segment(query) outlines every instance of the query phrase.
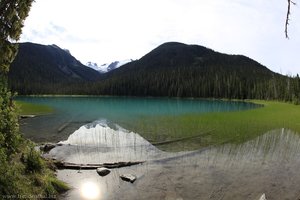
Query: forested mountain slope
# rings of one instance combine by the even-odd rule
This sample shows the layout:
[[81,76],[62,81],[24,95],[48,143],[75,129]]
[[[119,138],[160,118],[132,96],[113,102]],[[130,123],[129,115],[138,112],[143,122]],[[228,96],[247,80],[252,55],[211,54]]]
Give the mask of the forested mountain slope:
[[10,83],[13,90],[17,91],[21,94],[78,94],[101,95],[149,96],[190,97],[215,98],[254,99],[272,99],[292,101],[299,101],[300,93],[300,81],[299,76],[295,77],[289,77],[273,72],[264,66],[254,60],[242,55],[230,55],[220,53],[199,45],[190,45],[174,42],[169,42],[159,46],[138,60],[129,63],[102,75],[94,70],[84,66],[66,51],[61,49],[56,46],[46,46],[34,44],[21,44],[18,55],[12,66],[10,74]]
[[290,82],[290,90],[293,87],[299,87],[299,80],[292,79],[273,72],[264,66],[249,58],[241,55],[230,55],[219,53],[207,48],[196,45],[189,45],[173,42],[163,44],[150,52],[140,59],[136,61],[129,63],[117,69],[106,74],[104,79],[99,85],[98,90],[100,94],[123,95],[152,96],[200,97],[229,98],[234,98],[243,99],[247,98],[270,99],[277,99],[292,98],[290,94],[286,90],[287,82]]
[[22,94],[43,93],[50,93],[58,90],[62,92],[71,92],[73,91],[64,90],[66,85],[81,82],[88,82],[97,80],[101,76],[98,72],[85,66],[73,57],[68,50],[64,50],[55,45],[43,45],[31,43],[20,43],[18,53],[11,67],[9,74],[9,81],[12,88]]

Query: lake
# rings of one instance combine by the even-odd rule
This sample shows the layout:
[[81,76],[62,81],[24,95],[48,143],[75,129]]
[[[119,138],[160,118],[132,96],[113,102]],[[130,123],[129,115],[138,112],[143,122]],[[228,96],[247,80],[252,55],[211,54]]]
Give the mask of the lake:
[[[38,142],[48,141],[49,142],[56,142],[67,139],[69,135],[83,125],[97,121],[111,125],[118,125],[130,129],[136,125],[140,120],[145,118],[150,123],[149,119],[164,116],[175,116],[194,113],[202,113],[232,111],[236,111],[253,109],[261,106],[251,103],[232,101],[210,100],[165,98],[149,98],[115,97],[18,97],[18,100],[26,102],[40,104],[49,106],[55,109],[53,114],[41,116],[34,118],[23,120],[21,123],[21,131],[26,137]],[[159,129],[156,134],[160,135]],[[146,132],[148,130],[142,130]]]
[[[21,121],[21,129],[24,135],[36,141],[60,141],[60,145],[51,150],[46,156],[67,162],[79,164],[92,164],[137,161],[144,161],[143,164],[111,170],[111,173],[104,177],[99,176],[95,170],[57,170],[58,178],[70,184],[73,189],[62,195],[60,199],[80,200],[139,199],[188,199],[237,200],[241,199],[258,200],[264,193],[267,199],[279,200],[286,199],[300,199],[300,175],[299,171],[300,159],[300,138],[298,133],[285,128],[271,130],[243,140],[212,145],[206,142],[211,138],[209,132],[202,132],[201,125],[194,124],[196,120],[187,128],[194,128],[201,133],[198,138],[182,138],[182,132],[179,137],[175,134],[179,126],[175,124],[181,116],[190,115],[197,118],[208,113],[244,111],[261,107],[262,106],[250,103],[233,101],[187,99],[150,98],[104,97],[18,97],[18,100],[52,106],[56,111],[52,114],[30,118]],[[133,183],[125,182],[119,177],[124,174],[133,174],[138,179]],[[168,148],[160,148],[159,141],[168,142]],[[173,127],[171,131],[165,131],[162,127]],[[160,123],[172,123],[167,126],[160,126]],[[163,121],[166,116],[167,122]],[[202,147],[201,143],[207,144]],[[169,133],[174,135],[168,137]]]

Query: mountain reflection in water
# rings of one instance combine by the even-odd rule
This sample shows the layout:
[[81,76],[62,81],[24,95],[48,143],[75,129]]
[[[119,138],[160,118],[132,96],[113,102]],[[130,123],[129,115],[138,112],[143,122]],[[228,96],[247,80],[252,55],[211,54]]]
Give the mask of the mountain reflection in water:
[[[300,173],[298,173],[300,164],[300,138],[298,134],[286,129],[275,130],[268,132],[261,136],[242,144],[227,144],[194,151],[173,153],[160,151],[136,133],[129,132],[119,127],[111,128],[104,124],[86,126],[73,133],[64,144],[71,144],[57,147],[51,151],[50,155],[68,162],[81,163],[97,163],[123,161],[147,160],[144,164],[112,170],[110,174],[104,177],[99,177],[95,170],[89,170],[79,173],[75,170],[58,170],[58,177],[75,187],[65,195],[63,199],[90,199],[80,196],[81,186],[84,182],[92,182],[100,187],[101,195],[98,199],[229,199],[257,199],[265,192],[267,199],[300,199]],[[132,184],[121,180],[119,176],[125,173],[130,173],[137,176],[137,181]]]
[[104,119],[128,127],[136,126],[140,119],[151,117],[170,116],[178,116],[186,114],[196,114],[216,112],[226,112],[247,110],[262,107],[262,105],[247,102],[237,101],[208,100],[200,99],[156,98],[132,97],[109,97],[97,96],[93,97],[89,96],[71,97],[40,97],[18,96],[17,100],[24,102],[48,106],[54,109],[53,113],[32,118],[23,119],[20,124],[20,129],[26,138],[30,139],[36,142],[55,142],[67,139],[70,134],[80,128],[81,126],[99,119]]

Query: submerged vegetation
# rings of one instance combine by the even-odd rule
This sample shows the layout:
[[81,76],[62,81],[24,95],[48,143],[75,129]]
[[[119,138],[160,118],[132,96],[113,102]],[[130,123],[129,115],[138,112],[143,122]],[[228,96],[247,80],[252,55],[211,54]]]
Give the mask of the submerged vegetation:
[[231,112],[218,112],[203,114],[190,114],[178,116],[145,117],[140,119],[135,125],[124,124],[123,126],[140,134],[148,140],[154,143],[180,138],[195,136],[200,136],[190,140],[180,141],[175,144],[169,145],[160,145],[159,148],[166,150],[171,150],[175,151],[184,149],[188,150],[197,149],[208,146],[221,144],[229,142],[234,143],[240,143],[256,137],[268,131],[275,129],[287,128],[296,131],[300,133],[300,125],[299,121],[300,117],[300,107],[294,104],[271,101],[264,101],[256,100],[251,102],[264,105],[263,107],[251,110]]
[[39,115],[48,114],[53,112],[53,108],[43,105],[38,104],[34,104],[20,101],[16,101],[16,103],[20,110],[20,114],[23,115]]

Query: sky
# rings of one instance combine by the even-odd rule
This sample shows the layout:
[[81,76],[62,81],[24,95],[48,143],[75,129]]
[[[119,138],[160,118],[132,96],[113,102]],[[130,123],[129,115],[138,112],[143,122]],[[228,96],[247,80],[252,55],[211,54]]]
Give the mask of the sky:
[[241,54],[249,57],[261,63],[273,71],[287,75],[293,75],[300,74],[300,2],[291,8],[292,15],[289,27],[289,39],[285,38],[284,29],[287,7],[287,0],[275,0],[271,1],[259,0],[136,0],[36,0],[33,4],[28,17],[25,22],[20,42],[33,42],[48,45],[55,44],[64,49],[68,49],[72,55],[85,64],[90,61],[95,62],[99,65],[119,60],[132,59],[138,59],[158,46],[163,43],[173,41],[204,46],[219,52],[230,54]]

